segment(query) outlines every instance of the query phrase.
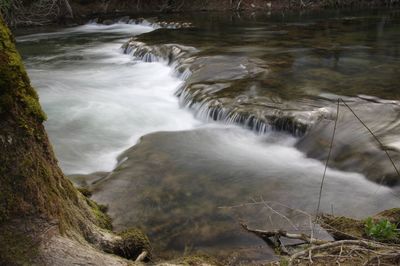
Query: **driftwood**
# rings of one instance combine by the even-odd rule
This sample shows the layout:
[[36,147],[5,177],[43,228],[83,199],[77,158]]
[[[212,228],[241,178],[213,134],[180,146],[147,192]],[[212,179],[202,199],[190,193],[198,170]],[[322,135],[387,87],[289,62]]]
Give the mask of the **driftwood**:
[[[336,264],[340,265],[340,261],[350,260],[350,263],[365,265],[380,265],[382,261],[397,264],[400,260],[400,246],[397,245],[381,243],[365,239],[352,239],[336,241],[331,241],[316,239],[306,234],[300,234],[290,233],[284,230],[275,230],[267,231],[255,229],[250,229],[246,224],[241,223],[243,229],[263,239],[274,251],[280,255],[284,255],[288,256],[288,265],[302,264],[302,260],[307,260],[311,265],[316,260],[323,260],[326,265]],[[282,237],[290,239],[296,239],[301,241],[307,245],[303,250],[291,253],[282,243],[281,239]]]
[[287,231],[283,230],[278,230],[266,231],[254,229],[250,229],[246,224],[241,223],[241,225],[245,230],[254,234],[265,240],[271,237],[285,237],[290,239],[294,239],[301,240],[307,243],[311,244],[315,244],[319,245],[328,243],[330,241],[316,239],[302,233],[303,234],[288,233]]
[[276,251],[281,255],[289,255],[290,253],[282,242],[280,237],[284,237],[290,239],[295,239],[300,240],[305,242],[303,243],[314,244],[324,244],[328,243],[328,241],[316,239],[309,236],[305,234],[298,234],[290,233],[284,230],[278,230],[266,231],[255,229],[251,229],[245,224],[241,222],[241,226],[247,231],[259,237],[265,241],[270,247]]
[[[289,262],[289,264],[293,264],[294,261],[299,258],[310,254],[316,251],[321,251],[328,250],[332,249],[336,247],[351,246],[359,247],[363,248],[367,250],[382,249],[386,249],[395,252],[389,254],[400,256],[400,251],[397,247],[393,247],[371,241],[363,240],[343,240],[339,241],[332,241],[324,244],[318,245],[313,246],[304,250],[291,255]],[[381,255],[388,255],[388,253],[384,254]]]
[[148,253],[147,251],[143,251],[136,259],[135,262],[141,262],[145,261],[146,257],[147,259]]

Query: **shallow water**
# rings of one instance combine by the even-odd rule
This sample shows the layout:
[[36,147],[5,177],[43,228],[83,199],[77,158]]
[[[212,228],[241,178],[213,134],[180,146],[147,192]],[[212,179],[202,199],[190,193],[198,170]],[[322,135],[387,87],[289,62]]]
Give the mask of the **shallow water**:
[[[272,257],[272,252],[259,239],[242,231],[238,221],[244,222],[255,228],[298,230],[309,233],[310,229],[308,217],[301,213],[279,205],[279,203],[314,214],[317,205],[320,182],[324,167],[323,163],[308,158],[294,147],[295,138],[279,134],[269,134],[260,136],[236,127],[213,128],[174,132],[160,132],[142,137],[141,142],[121,155],[121,163],[111,175],[94,186],[94,199],[103,204],[107,204],[116,230],[140,225],[153,241],[153,246],[159,255],[170,255],[174,252],[180,254],[188,249],[192,251],[207,251],[225,258],[239,256],[243,263],[255,260],[262,261]],[[400,199],[392,194],[392,190],[369,181],[359,174],[328,169],[321,205],[321,212],[360,217],[373,214],[383,209],[399,206]],[[264,201],[290,219],[294,225],[287,222],[262,203]]]
[[[217,13],[188,15],[178,18],[193,22],[194,27],[181,29],[156,29],[150,25],[116,24],[108,26],[94,24],[17,37],[17,41],[33,83],[38,90],[41,102],[49,117],[46,126],[62,168],[68,174],[86,174],[98,171],[112,172],[106,175],[80,176],[94,191],[94,200],[107,205],[117,231],[134,225],[143,228],[154,242],[155,252],[164,256],[201,251],[207,251],[233,260],[231,264],[261,262],[273,256],[260,240],[241,231],[237,221],[244,220],[252,226],[273,229],[279,227],[309,232],[308,217],[294,208],[315,214],[322,174],[335,118],[337,97],[343,98],[373,130],[389,149],[396,165],[400,168],[399,137],[400,89],[399,13],[393,10],[361,13],[333,13],[293,15],[223,14]],[[337,137],[323,192],[321,211],[364,218],[384,209],[399,206],[398,187],[393,187],[399,180],[381,148],[345,106],[341,105]],[[271,211],[271,206],[293,220],[294,225]],[[132,35],[138,38],[126,43]],[[162,19],[176,20],[173,16]]]

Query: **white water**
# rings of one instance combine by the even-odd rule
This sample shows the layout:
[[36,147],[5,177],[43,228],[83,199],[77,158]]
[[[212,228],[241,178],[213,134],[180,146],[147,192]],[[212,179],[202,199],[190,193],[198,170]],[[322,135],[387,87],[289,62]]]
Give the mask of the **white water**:
[[115,38],[117,33],[123,37],[130,36],[134,36],[155,30],[156,29],[149,25],[138,25],[134,24],[118,23],[110,25],[106,25],[91,23],[85,25],[66,29],[50,33],[40,33],[18,37],[17,40],[19,42],[25,42],[42,40],[60,38],[72,38],[77,37],[81,35],[95,33],[101,33],[103,38],[112,37],[110,38]]
[[[179,108],[178,100],[173,94],[182,81],[172,76],[169,67],[161,63],[153,63],[135,62],[131,56],[122,54],[120,47],[127,37],[154,30],[147,26],[123,24],[117,24],[109,26],[86,25],[56,33],[31,35],[19,38],[20,43],[61,38],[68,40],[91,37],[91,34],[101,32],[101,36],[83,44],[67,43],[58,48],[47,56],[28,56],[26,63],[33,84],[38,90],[41,103],[48,116],[46,127],[54,147],[62,169],[66,174],[79,173],[89,173],[97,171],[111,171],[115,166],[117,156],[124,150],[135,144],[141,136],[151,132],[193,129],[198,123],[190,113]],[[107,38],[107,42],[103,43],[95,41]]]

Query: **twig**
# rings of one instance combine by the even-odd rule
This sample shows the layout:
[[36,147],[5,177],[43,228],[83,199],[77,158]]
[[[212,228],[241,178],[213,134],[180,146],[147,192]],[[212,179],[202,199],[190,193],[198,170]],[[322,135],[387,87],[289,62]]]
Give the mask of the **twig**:
[[340,251],[339,255],[336,260],[336,263],[340,266],[341,265],[339,259],[342,255],[343,251],[343,245],[340,246]]
[[236,10],[240,10],[240,5],[241,7],[242,0],[239,0],[238,4],[236,8]]
[[[339,109],[340,103],[338,98],[337,103],[337,109],[334,127],[331,139],[329,151],[325,166],[323,175],[320,186],[318,201],[318,203],[316,211],[316,217],[318,217],[322,195],[322,192],[327,170],[328,164],[330,159],[333,146],[334,138],[336,133],[337,125],[339,114]],[[314,232],[315,227],[315,223],[313,229]]]
[[[298,229],[293,223],[290,219],[281,213],[272,208],[271,206],[266,203],[267,202],[262,199],[264,198],[261,198],[262,202],[264,205],[266,207],[274,213],[275,213],[279,216],[286,220],[295,230],[299,230]],[[254,199],[253,201],[256,203],[256,202]]]
[[[319,245],[314,246],[307,249],[294,254],[290,257],[289,261],[289,265],[293,265],[294,261],[303,256],[305,256],[309,253],[310,249],[312,251],[319,251],[329,249],[340,246],[347,246],[352,245],[364,247],[368,250],[374,249],[378,249],[380,248],[396,250],[398,248],[396,247],[391,247],[387,245],[380,244],[375,242],[363,240],[340,240],[342,241],[337,241],[329,242],[325,244]],[[397,252],[400,257],[400,253],[398,250],[394,252]]]

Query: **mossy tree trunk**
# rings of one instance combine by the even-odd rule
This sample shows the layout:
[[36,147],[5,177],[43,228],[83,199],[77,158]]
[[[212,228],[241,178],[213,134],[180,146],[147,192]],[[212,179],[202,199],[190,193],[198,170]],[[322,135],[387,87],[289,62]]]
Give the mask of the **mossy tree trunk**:
[[40,106],[36,92],[31,85],[20,56],[15,47],[14,38],[0,16],[0,265],[7,265],[26,261],[24,257],[25,252],[30,256],[37,239],[34,240],[35,232],[50,226],[56,227],[58,232],[68,234],[85,235],[85,228],[97,223],[96,217],[92,212],[85,199],[74,187],[70,181],[64,176],[58,165],[43,125],[46,117]]

